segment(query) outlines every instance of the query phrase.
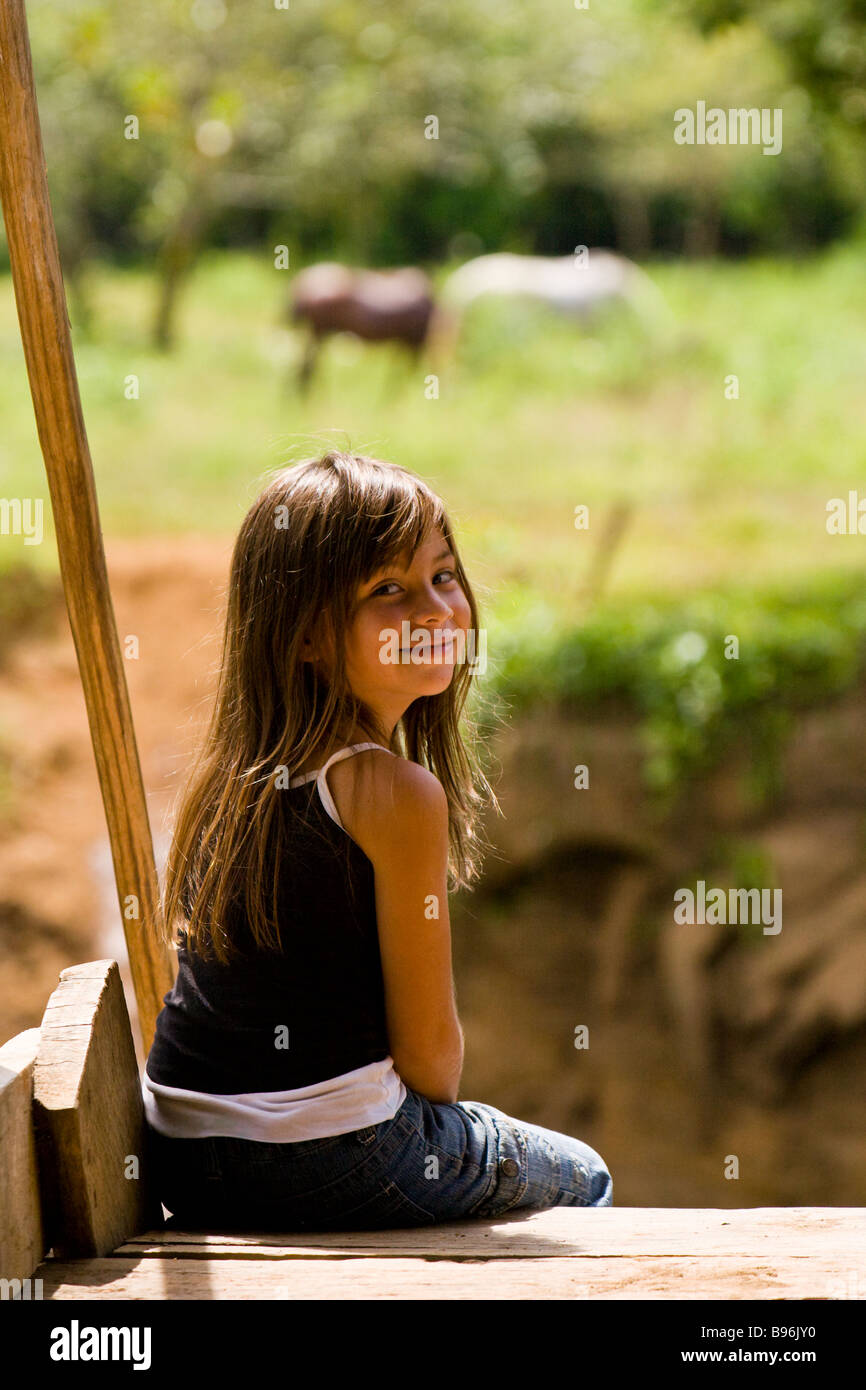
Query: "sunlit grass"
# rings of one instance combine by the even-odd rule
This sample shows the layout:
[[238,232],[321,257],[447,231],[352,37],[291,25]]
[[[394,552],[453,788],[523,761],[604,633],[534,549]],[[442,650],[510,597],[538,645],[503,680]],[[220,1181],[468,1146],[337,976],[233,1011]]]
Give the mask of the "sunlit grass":
[[[212,253],[201,262],[180,297],[175,350],[162,356],[149,343],[157,286],[146,273],[97,267],[91,276],[94,336],[73,325],[75,350],[104,531],[109,535],[235,531],[266,470],[339,443],[391,458],[423,474],[449,503],[470,568],[506,614],[541,600],[564,618],[575,610],[610,508],[620,498],[632,504],[632,514],[606,582],[609,596],[668,595],[745,580],[756,585],[829,568],[862,567],[866,537],[827,535],[826,500],[866,486],[862,443],[866,421],[866,272],[860,247],[801,262],[673,264],[648,268],[671,308],[671,320],[642,327],[620,313],[589,333],[532,305],[487,302],[474,308],[456,367],[441,378],[439,400],[425,399],[425,363],[413,373],[395,350],[342,337],[327,343],[311,394],[304,401],[287,386],[301,344],[279,323],[290,277],[244,253]],[[25,548],[18,537],[0,537],[0,567],[20,559],[56,565],[47,488],[26,379],[9,277],[0,291],[0,493],[45,498],[46,542]],[[574,530],[574,507],[589,504],[590,530]],[[726,399],[725,382],[736,374],[740,398]],[[138,380],[138,399],[126,399],[131,377]]]

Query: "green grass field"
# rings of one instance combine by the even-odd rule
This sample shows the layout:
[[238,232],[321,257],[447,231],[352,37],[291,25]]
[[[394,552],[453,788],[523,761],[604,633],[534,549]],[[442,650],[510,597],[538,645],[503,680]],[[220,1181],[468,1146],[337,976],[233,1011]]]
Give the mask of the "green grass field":
[[[300,344],[277,325],[289,278],[245,254],[212,254],[200,263],[181,300],[175,353],[162,357],[148,343],[156,287],[144,273],[98,268],[91,277],[96,330],[91,341],[73,324],[76,357],[105,534],[235,531],[264,471],[337,442],[383,455],[420,472],[443,494],[455,518],[467,562],[502,613],[540,601],[565,618],[579,596],[609,505],[623,498],[635,507],[607,583],[610,596],[679,594],[743,579],[756,585],[827,568],[862,567],[865,540],[827,535],[825,502],[865,483],[862,442],[866,420],[866,272],[861,249],[852,246],[809,261],[661,265],[649,269],[673,311],[670,322],[643,329],[617,315],[591,334],[534,306],[488,301],[472,310],[457,367],[441,379],[439,400],[425,399],[424,367],[413,373],[389,347],[368,347],[344,336],[328,343],[311,397],[301,402],[284,385]],[[0,484],[4,496],[48,498],[26,379],[9,277],[0,292]],[[54,566],[50,535],[42,547],[23,547],[28,561]],[[7,535],[0,546],[0,565],[18,559],[19,541]],[[590,506],[590,530],[574,530],[574,507]],[[725,399],[725,378],[739,377],[739,400]],[[139,377],[140,399],[125,399],[125,379]]]

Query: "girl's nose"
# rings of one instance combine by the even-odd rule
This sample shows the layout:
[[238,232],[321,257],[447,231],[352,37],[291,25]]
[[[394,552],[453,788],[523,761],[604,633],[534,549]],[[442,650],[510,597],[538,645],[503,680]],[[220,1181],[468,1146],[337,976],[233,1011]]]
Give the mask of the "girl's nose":
[[445,598],[436,598],[420,606],[414,620],[417,625],[423,625],[431,620],[446,619],[453,616],[454,610]]

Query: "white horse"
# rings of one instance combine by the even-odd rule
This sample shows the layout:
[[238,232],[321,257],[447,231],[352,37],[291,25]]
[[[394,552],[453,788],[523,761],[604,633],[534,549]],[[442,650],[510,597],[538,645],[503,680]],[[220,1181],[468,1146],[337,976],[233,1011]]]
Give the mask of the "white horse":
[[481,297],[491,295],[526,296],[542,302],[559,312],[583,322],[601,307],[617,301],[624,302],[644,319],[667,315],[667,307],[657,287],[637,265],[616,253],[599,249],[589,249],[581,255],[547,257],[502,253],[484,255],[467,262],[445,279],[440,291],[440,303],[450,318],[450,338],[452,345],[456,341],[466,309]]

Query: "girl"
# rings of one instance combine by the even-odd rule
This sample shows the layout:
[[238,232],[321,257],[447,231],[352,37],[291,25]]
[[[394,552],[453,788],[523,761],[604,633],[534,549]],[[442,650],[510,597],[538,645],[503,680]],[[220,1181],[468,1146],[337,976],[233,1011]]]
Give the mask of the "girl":
[[419,1225],[465,1217],[494,1217],[516,1208],[611,1205],[613,1181],[601,1157],[585,1143],[458,1097],[464,1050],[452,976],[448,891],[473,882],[480,870],[478,819],[482,805],[499,805],[458,722],[474,675],[470,663],[456,660],[479,632],[476,606],[444,507],[420,478],[395,464],[336,450],[278,471],[247,513],[233,551],[220,676],[212,722],[176,818],[162,899],[167,930],[178,921],[178,974],[161,1010],[142,1085],[159,1194],[176,1227],[242,1231],[346,1230]]

